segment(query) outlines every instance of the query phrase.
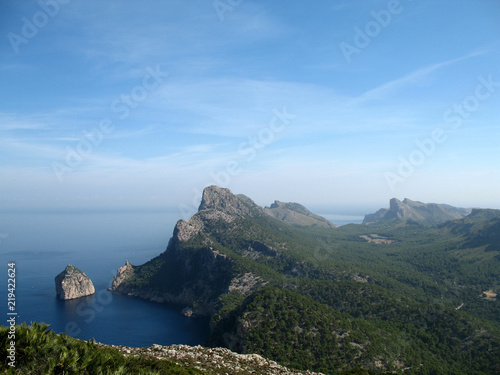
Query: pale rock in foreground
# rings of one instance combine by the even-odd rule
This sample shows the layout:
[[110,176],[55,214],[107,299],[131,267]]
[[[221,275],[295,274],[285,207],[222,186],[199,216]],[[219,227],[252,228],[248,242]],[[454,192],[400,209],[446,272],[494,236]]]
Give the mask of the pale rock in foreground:
[[100,346],[111,347],[117,349],[126,356],[148,356],[160,360],[169,360],[181,366],[195,367],[209,375],[245,375],[249,374],[258,375],[325,375],[317,372],[295,370],[280,365],[274,361],[265,358],[257,354],[238,354],[226,348],[217,347],[211,348],[200,346],[174,345],[170,346],[152,345],[151,347],[139,348],[99,344]]
[[94,294],[95,290],[93,283],[81,270],[69,264],[66,269],[55,277],[55,282],[57,297],[62,300],[66,300],[78,298]]

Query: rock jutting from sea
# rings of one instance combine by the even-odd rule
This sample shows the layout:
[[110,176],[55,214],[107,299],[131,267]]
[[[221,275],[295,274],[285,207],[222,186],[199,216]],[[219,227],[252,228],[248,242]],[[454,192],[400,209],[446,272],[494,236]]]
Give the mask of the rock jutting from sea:
[[94,294],[95,290],[93,283],[86,275],[86,274],[77,268],[69,264],[64,271],[63,271],[55,277],[55,282],[57,297],[62,300],[66,300],[78,298]]

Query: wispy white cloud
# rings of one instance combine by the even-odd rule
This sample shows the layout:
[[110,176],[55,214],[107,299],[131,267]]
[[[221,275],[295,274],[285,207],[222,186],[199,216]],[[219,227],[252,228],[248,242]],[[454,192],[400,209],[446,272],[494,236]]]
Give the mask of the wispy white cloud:
[[[360,5],[345,1],[335,3],[337,24],[326,16],[314,20],[307,17],[332,6],[292,5],[284,10],[264,2],[244,1],[221,22],[210,1],[200,0],[153,1],[146,6],[135,1],[109,2],[69,2],[27,46],[17,60],[0,64],[0,75],[40,69],[40,74],[48,74],[46,87],[32,86],[38,110],[34,113],[21,93],[16,108],[0,108],[0,165],[2,180],[13,182],[0,187],[0,197],[29,196],[34,191],[22,190],[22,186],[36,186],[36,194],[55,197],[62,193],[70,203],[75,190],[83,197],[88,189],[101,197],[100,203],[114,199],[117,189],[138,202],[142,194],[190,199],[191,188],[214,182],[209,173],[224,171],[229,161],[237,161],[243,172],[232,180],[232,184],[265,192],[271,187],[276,198],[285,199],[280,191],[287,190],[288,196],[308,190],[295,200],[304,201],[311,193],[320,200],[331,201],[336,196],[354,200],[357,193],[366,196],[366,185],[374,195],[366,198],[385,197],[387,190],[382,173],[397,162],[400,150],[409,145],[411,151],[424,126],[435,128],[435,113],[410,88],[418,85],[429,102],[443,94],[436,87],[420,87],[420,82],[433,78],[444,84],[454,82],[447,77],[441,81],[449,67],[475,75],[476,71],[459,62],[489,54],[498,47],[492,44],[464,55],[463,48],[449,48],[457,58],[446,58],[446,51],[417,61],[406,61],[400,56],[402,74],[381,84],[376,71],[382,69],[386,78],[391,72],[376,59],[359,59],[359,65],[339,63],[332,52],[339,49],[334,37],[344,29],[350,34],[359,17],[369,17],[370,2]],[[52,161],[65,162],[67,147],[75,148],[84,138],[83,131],[93,131],[105,116],[112,119],[116,128],[60,183],[51,168]],[[146,67],[161,64],[170,75],[160,89],[150,93],[125,120],[119,120],[110,103],[140,86]],[[238,151],[241,144],[257,137],[269,126],[276,109],[296,116],[282,131],[274,135],[273,142],[258,150],[256,159],[248,162]],[[478,150],[486,134],[492,139],[488,126],[495,128],[495,108],[486,113],[483,108],[474,121],[474,136],[456,142],[472,153]],[[395,23],[384,30],[379,40],[394,45],[394,49],[409,46]],[[448,143],[434,160],[438,169],[445,165]],[[43,56],[56,56],[50,64],[36,54],[43,50]],[[10,81],[12,92],[19,90],[17,77]],[[61,77],[68,77],[67,84],[51,87]],[[74,88],[72,78],[78,75],[84,79]],[[496,72],[483,58],[484,68]],[[46,78],[33,73],[24,83],[33,78]],[[377,53],[378,42],[369,47]],[[38,180],[45,187],[38,193]],[[388,2],[379,0],[380,10]],[[438,63],[428,65],[429,57]]]
[[258,131],[268,126],[275,110],[284,111],[297,116],[287,130],[286,135],[322,134],[353,133],[378,130],[382,131],[409,128],[418,123],[421,115],[420,110],[414,107],[416,103],[412,103],[413,108],[400,104],[385,103],[381,106],[373,106],[369,103],[340,93],[328,87],[297,82],[254,80],[227,77],[218,79],[199,80],[195,82],[174,80],[165,85],[150,105],[160,112],[164,111],[166,120],[182,116],[186,125],[182,130],[187,133],[214,135],[226,137],[239,138],[255,135]]
[[390,96],[396,94],[400,90],[410,86],[414,86],[421,82],[424,78],[441,69],[459,62],[488,53],[488,49],[480,49],[464,56],[440,62],[418,69],[400,78],[385,83],[362,94],[357,100],[361,102],[380,100],[386,99]]
[[41,143],[30,140],[15,138],[5,137],[0,139],[0,148],[4,154],[10,155],[7,159],[3,161],[2,165],[36,164],[40,164],[44,160],[48,160],[62,157],[64,150],[49,144]]
[[289,32],[289,27],[265,11],[261,5],[249,3],[241,4],[222,24],[211,2],[200,0],[190,2],[188,6],[182,1],[156,2],[146,8],[130,2],[117,5],[113,3],[94,2],[95,8],[87,3],[70,3],[63,18],[58,19],[62,24],[72,22],[79,25],[80,34],[68,36],[61,35],[57,40],[58,48],[66,48],[73,54],[84,57],[90,64],[93,73],[104,79],[115,81],[142,75],[141,67],[150,64],[162,63],[179,73],[190,69],[189,73],[219,69],[227,67],[227,54],[239,49],[246,44],[251,46],[257,41],[281,38]]
[[21,116],[14,113],[0,112],[0,131],[25,130],[47,129],[50,127],[48,125],[36,119],[26,116]]

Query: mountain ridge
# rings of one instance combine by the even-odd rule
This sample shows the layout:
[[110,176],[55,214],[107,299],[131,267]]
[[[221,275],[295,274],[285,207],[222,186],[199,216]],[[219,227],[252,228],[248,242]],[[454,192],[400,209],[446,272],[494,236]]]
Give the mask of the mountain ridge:
[[364,216],[363,224],[371,224],[371,223],[394,220],[412,220],[421,224],[428,225],[433,225],[440,224],[449,220],[453,220],[463,218],[471,213],[471,209],[454,207],[446,204],[426,203],[411,200],[405,197],[402,202],[396,198],[390,199],[389,209],[382,208],[372,214],[368,214]]
[[[400,371],[407,367],[437,369],[443,367],[456,374],[496,373],[500,366],[492,358],[499,353],[497,310],[496,301],[483,301],[478,297],[485,290],[498,291],[499,272],[495,262],[500,261],[500,252],[485,250],[492,238],[477,247],[464,236],[456,236],[449,227],[419,225],[413,220],[381,221],[366,225],[353,225],[336,228],[292,224],[268,214],[248,197],[234,194],[228,189],[213,186],[205,188],[198,212],[186,221],[178,220],[166,251],[141,266],[124,265],[118,272],[111,288],[116,292],[160,302],[171,302],[179,305],[187,316],[210,316],[209,346],[222,346],[241,353],[256,353],[293,368],[329,373],[362,367],[371,371]],[[467,356],[484,359],[483,372],[461,371]],[[283,207],[293,212],[305,212],[301,205],[276,201],[272,209]],[[473,211],[479,227],[490,220],[488,214]],[[459,263],[463,253],[475,263]],[[365,241],[367,235],[386,241]],[[484,333],[475,319],[484,319]],[[413,201],[405,200],[396,204],[412,205]],[[463,342],[460,351],[455,344],[456,340]],[[430,350],[428,342],[440,343]],[[413,206],[426,207],[424,203],[416,202]],[[407,340],[400,340],[403,331]]]

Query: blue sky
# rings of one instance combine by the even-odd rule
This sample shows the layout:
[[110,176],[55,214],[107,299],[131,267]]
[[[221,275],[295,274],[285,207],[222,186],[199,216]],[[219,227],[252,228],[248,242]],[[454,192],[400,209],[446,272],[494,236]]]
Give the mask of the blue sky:
[[68,209],[178,207],[181,211],[196,206],[203,186],[218,184],[252,197],[258,204],[269,205],[275,199],[315,206],[324,204],[340,211],[348,207],[384,207],[392,197],[465,206],[499,208],[500,168],[499,158],[500,122],[500,2],[491,0],[287,1],[213,0],[171,1],[94,1],[60,0],[22,1],[6,0],[0,18],[0,207],[12,209],[39,208]]

